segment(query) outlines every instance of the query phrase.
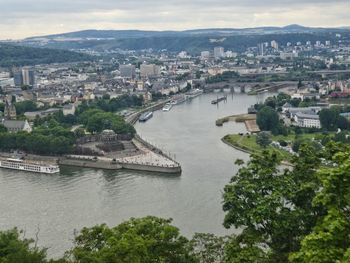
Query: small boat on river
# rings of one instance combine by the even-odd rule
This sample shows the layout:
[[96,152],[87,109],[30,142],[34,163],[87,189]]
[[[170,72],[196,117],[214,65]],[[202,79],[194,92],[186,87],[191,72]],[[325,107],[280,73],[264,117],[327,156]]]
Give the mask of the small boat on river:
[[148,120],[153,117],[153,112],[146,112],[142,114],[139,118],[139,122],[144,122]]

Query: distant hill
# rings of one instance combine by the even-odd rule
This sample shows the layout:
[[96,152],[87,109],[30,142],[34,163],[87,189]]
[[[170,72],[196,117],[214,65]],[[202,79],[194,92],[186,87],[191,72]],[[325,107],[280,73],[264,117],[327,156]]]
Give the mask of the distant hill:
[[21,66],[43,64],[55,63],[74,62],[91,60],[94,58],[88,55],[66,50],[61,50],[45,48],[38,48],[22,46],[0,43],[0,66],[2,67]]
[[52,35],[35,37],[24,39],[21,44],[31,46],[43,46],[51,48],[66,49],[83,49],[104,50],[117,49],[136,50],[149,49],[160,50],[165,49],[176,52],[183,50],[194,52],[198,52],[205,49],[211,49],[219,43],[226,49],[243,50],[249,46],[255,46],[260,42],[275,40],[283,44],[287,42],[304,41],[315,41],[336,40],[336,34],[340,33],[345,36],[344,41],[350,37],[350,30],[346,28],[315,28],[292,24],[284,27],[268,27],[246,28],[239,29],[235,28],[223,28],[199,29],[180,31],[153,31],[131,30],[88,30]]
[[114,39],[131,38],[154,37],[186,36],[197,35],[241,35],[252,34],[291,33],[325,32],[326,31],[343,31],[349,29],[345,27],[341,28],[326,28],[306,27],[294,24],[283,27],[267,27],[245,28],[220,28],[198,29],[179,31],[154,31],[132,30],[94,30],[94,29],[58,34],[43,36],[31,37],[24,40],[29,41],[44,39],[58,39],[62,42],[62,39],[78,39],[76,38],[85,39]]

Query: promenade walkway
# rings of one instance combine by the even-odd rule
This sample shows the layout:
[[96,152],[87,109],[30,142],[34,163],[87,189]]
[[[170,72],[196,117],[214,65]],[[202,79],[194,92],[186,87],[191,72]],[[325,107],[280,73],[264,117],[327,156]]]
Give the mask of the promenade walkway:
[[118,162],[125,163],[131,163],[135,164],[146,165],[164,167],[176,167],[179,165],[170,159],[160,154],[158,154],[152,151],[136,140],[132,140],[136,146],[141,152],[139,155],[130,156],[116,159]]

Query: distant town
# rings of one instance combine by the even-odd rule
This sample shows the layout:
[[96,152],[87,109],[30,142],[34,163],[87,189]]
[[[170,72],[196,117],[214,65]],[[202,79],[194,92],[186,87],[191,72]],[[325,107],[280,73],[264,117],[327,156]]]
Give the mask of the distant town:
[[[177,53],[147,50],[141,51],[98,51],[80,50],[82,52],[97,56],[97,60],[89,62],[68,63],[2,68],[0,72],[0,80],[3,124],[9,131],[30,130],[36,117],[46,117],[61,110],[64,116],[75,114],[76,110],[81,103],[103,99],[114,99],[126,94],[140,97],[144,105],[182,93],[187,92],[191,89],[200,89],[208,91],[238,88],[251,94],[271,89],[275,91],[282,87],[293,99],[315,101],[312,106],[328,107],[331,101],[348,98],[350,94],[350,45],[343,44],[341,33],[335,35],[339,42],[325,41],[288,42],[284,45],[274,40],[258,44],[256,47],[249,47],[243,53],[217,46],[212,50],[202,50],[199,56],[183,51]],[[311,110],[307,108],[301,110],[291,109],[294,124],[303,127],[311,127],[322,128],[317,116],[319,108]],[[34,103],[30,108],[20,107],[29,101]],[[14,109],[17,104],[21,109]],[[286,103],[285,107],[292,106]]]

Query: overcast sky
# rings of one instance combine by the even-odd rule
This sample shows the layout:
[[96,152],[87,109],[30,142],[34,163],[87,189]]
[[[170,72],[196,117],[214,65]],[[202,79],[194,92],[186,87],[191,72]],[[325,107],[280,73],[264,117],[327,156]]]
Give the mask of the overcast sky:
[[350,0],[62,0],[58,1],[52,0],[0,0],[0,39],[13,39],[34,36],[75,31],[86,29],[136,29],[159,30],[175,30],[222,27],[232,27],[237,28],[263,26],[282,26],[290,24],[299,24],[307,26],[322,26],[327,27],[350,26]]

